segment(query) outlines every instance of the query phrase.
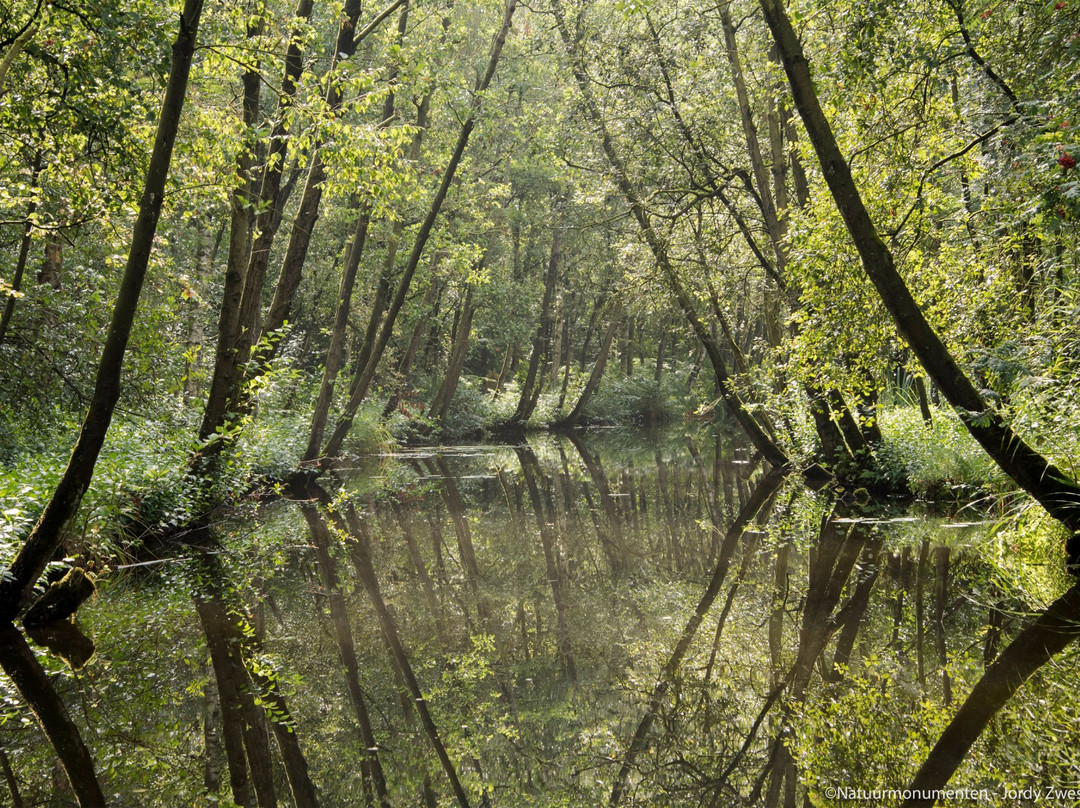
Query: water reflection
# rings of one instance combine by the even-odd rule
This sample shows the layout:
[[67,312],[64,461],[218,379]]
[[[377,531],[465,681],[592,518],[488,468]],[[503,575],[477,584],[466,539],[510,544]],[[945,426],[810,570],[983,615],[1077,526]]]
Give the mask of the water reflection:
[[[1074,637],[1080,601],[1074,589],[1018,636],[1013,603],[995,588],[988,563],[965,543],[985,540],[983,526],[937,530],[926,517],[860,508],[766,470],[724,439],[677,434],[638,446],[621,436],[532,439],[525,445],[406,453],[290,491],[290,498],[234,515],[166,563],[108,581],[98,603],[82,614],[100,648],[83,673],[55,666],[38,676],[61,705],[76,705],[70,738],[84,738],[109,804],[366,805],[763,805],[832,804],[825,790],[842,776],[902,789],[917,775],[919,785],[946,783],[1001,704]],[[0,748],[9,793],[25,804],[65,804],[69,791],[50,777],[54,755],[74,766],[16,668],[42,665],[17,631],[2,637],[5,672]],[[1009,760],[1046,757],[1037,740],[1010,739]],[[40,737],[24,703],[39,715],[47,737]],[[1066,712],[1078,705],[1058,694]]]

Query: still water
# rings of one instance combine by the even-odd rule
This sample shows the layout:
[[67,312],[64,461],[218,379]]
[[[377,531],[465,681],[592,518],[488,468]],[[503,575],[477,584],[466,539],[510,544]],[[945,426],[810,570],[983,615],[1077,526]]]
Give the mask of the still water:
[[[141,560],[106,577],[97,600],[80,611],[79,627],[96,645],[95,656],[66,662],[38,647],[34,649],[89,750],[102,791],[109,805],[678,806],[895,804],[974,685],[1040,607],[1009,583],[1010,549],[977,512],[946,515],[908,504],[843,501],[830,489],[811,490],[797,477],[771,474],[743,450],[708,432],[648,434],[608,431],[577,437],[531,436],[527,444],[411,450],[379,457],[268,502],[246,502],[160,559]],[[949,783],[972,793],[949,804],[1019,805],[1023,789],[1038,790],[1040,805],[1077,804],[1050,790],[1080,784],[1076,653],[1068,649],[1036,673],[989,722]],[[73,805],[76,798],[41,727],[7,679],[0,679],[0,747],[5,779],[0,804]]]

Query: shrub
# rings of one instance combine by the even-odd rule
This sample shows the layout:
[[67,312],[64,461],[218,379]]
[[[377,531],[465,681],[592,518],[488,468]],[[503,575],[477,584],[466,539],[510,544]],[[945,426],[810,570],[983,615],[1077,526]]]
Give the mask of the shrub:
[[880,410],[879,416],[884,442],[878,453],[883,473],[906,477],[913,493],[921,496],[959,498],[970,496],[981,491],[1002,491],[1008,487],[1006,478],[970,435],[953,411],[934,408],[932,426],[925,425],[917,407],[898,407]]

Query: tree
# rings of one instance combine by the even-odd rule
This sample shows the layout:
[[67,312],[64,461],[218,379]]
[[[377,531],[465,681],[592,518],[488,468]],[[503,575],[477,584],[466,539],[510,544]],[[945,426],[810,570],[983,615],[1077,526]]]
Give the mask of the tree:
[[99,365],[93,396],[68,465],[49,502],[0,584],[0,620],[11,621],[26,604],[33,587],[64,536],[64,531],[76,512],[89,483],[119,396],[124,355],[145,277],[160,213],[174,145],[183,107],[203,4],[201,0],[186,0],[180,23],[180,30],[173,44],[171,69],[129,252],[127,264]]
[[453,152],[442,175],[442,180],[419,229],[393,298],[390,303],[363,367],[358,368],[351,385],[349,399],[335,429],[323,449],[322,456],[327,457],[336,456],[351,427],[359,406],[366,396],[412,282],[413,277],[419,264],[458,167],[463,157],[479,115],[484,93],[491,83],[510,28],[516,6],[516,0],[510,0],[506,5],[500,27],[494,38],[484,73],[477,79],[469,106],[467,116],[461,126]]
[[892,254],[880,236],[864,204],[813,87],[808,61],[780,0],[763,0],[762,8],[775,40],[794,95],[794,101],[822,167],[824,176],[866,272],[904,338],[941,391],[957,411],[968,430],[995,462],[1023,489],[1075,534],[1068,549],[1070,564],[1080,564],[1080,488],[1071,477],[1031,447],[1008,424],[1000,413],[990,406],[966,376],[913,297],[897,268]]

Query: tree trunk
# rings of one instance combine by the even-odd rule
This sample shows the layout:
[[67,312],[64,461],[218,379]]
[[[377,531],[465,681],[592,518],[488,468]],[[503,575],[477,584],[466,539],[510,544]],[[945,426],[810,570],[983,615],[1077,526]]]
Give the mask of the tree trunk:
[[252,678],[260,689],[260,698],[265,707],[268,719],[276,741],[296,808],[319,808],[314,785],[311,780],[308,764],[300,746],[294,727],[295,723],[284,698],[280,691],[274,678],[259,674],[252,674]]
[[[476,600],[478,615],[483,623],[489,624],[490,612],[486,597],[481,593],[479,586],[481,577],[464,502],[443,456],[438,454],[434,461],[428,460],[429,470],[438,474],[441,479],[441,492],[455,530],[462,566],[465,572],[466,581]],[[497,633],[490,626],[488,630],[494,637]]]
[[728,3],[720,4],[721,19],[729,63],[736,92],[744,136],[758,192],[757,197],[775,253],[775,272],[783,278],[786,262],[786,253],[784,237],[786,228],[781,221],[770,190],[771,185],[768,171],[765,164],[741,67],[735,31]]
[[[221,786],[220,760],[222,751],[219,730],[222,717],[220,701],[215,680],[211,676],[204,687],[202,708],[203,738],[204,745],[203,754],[203,786],[207,796],[216,798]],[[243,805],[240,800],[236,800],[238,804]]]
[[588,363],[588,357],[589,349],[599,314],[606,296],[602,291],[597,297],[593,304],[587,324],[579,355],[579,371],[583,374]]
[[415,361],[422,343],[438,311],[442,294],[441,285],[438,278],[432,277],[420,304],[419,311],[407,346],[397,366],[391,394],[387,400],[382,413],[383,418],[389,417],[399,406],[403,390],[407,387],[408,376]]
[[1067,548],[1070,565],[1080,561],[1080,487],[1070,476],[1025,443],[1002,417],[988,405],[962,370],[924,315],[896,267],[893,256],[876,229],[858,191],[849,166],[840,151],[830,125],[819,104],[803,49],[779,0],[761,0],[765,17],[776,41],[798,109],[823,169],[823,174],[863,263],[863,267],[900,331],[928,373],[956,409],[969,432],[1004,471],[1050,513],[1074,533]]
[[[388,240],[383,268],[377,282],[367,326],[353,368],[354,379],[350,388],[350,398],[356,392],[378,337],[379,329],[390,301],[390,283],[393,275],[400,238],[404,230],[404,222],[398,218],[391,226],[391,234]],[[431,93],[427,93],[421,100],[417,107],[416,130],[411,142],[408,159],[415,163],[420,158],[424,135],[428,128]],[[432,259],[432,274],[441,256],[438,251]]]
[[670,338],[669,328],[667,322],[661,322],[661,331],[658,340],[654,373],[654,381],[658,386],[661,382],[667,345]]
[[554,520],[551,503],[542,500],[538,483],[541,473],[536,457],[531,448],[526,445],[514,447],[520,463],[535,515],[545,560],[545,569],[556,612],[556,633],[558,649],[564,671],[571,685],[577,683],[576,665],[571,645],[564,592],[564,582],[557,559],[557,551],[551,535],[551,526]]
[[442,181],[420,227],[394,297],[365,366],[354,383],[346,409],[322,452],[324,457],[336,456],[350,430],[360,404],[365,398],[379,362],[392,333],[396,318],[406,298],[412,279],[426,246],[467,146],[481,107],[483,94],[492,80],[507,36],[510,30],[517,0],[508,0],[500,27],[491,48],[485,73],[477,81],[466,120],[462,125],[453,153],[443,173]]
[[[328,599],[340,656],[345,672],[347,689],[356,715],[360,738],[364,746],[361,767],[366,791],[372,788],[381,805],[389,805],[384,775],[377,753],[378,746],[359,680],[359,666],[355,650],[355,643],[334,560],[330,552],[331,536],[323,515],[314,504],[302,505],[301,510],[307,522],[315,550],[320,578]],[[319,488],[319,500],[328,502],[330,497]]]
[[925,383],[922,375],[916,375],[913,382],[916,392],[920,413],[924,422],[927,427],[931,427],[933,423],[933,419],[929,404]]
[[819,443],[819,456],[822,462],[834,469],[837,465],[851,462],[853,458],[834,419],[826,393],[814,385],[807,385],[806,390],[809,401],[809,408],[814,421]]
[[75,514],[90,481],[119,397],[122,365],[147,268],[160,213],[175,140],[185,97],[198,26],[203,7],[203,0],[186,0],[172,54],[172,65],[132,238],[130,251],[98,368],[93,396],[70,460],[50,500],[0,585],[0,621],[11,621],[21,608],[40,575],[62,541],[65,529]]
[[[597,510],[590,501],[589,509],[592,514],[597,534],[614,576],[618,577],[625,571],[627,550],[618,508],[599,456],[590,451],[579,434],[572,432],[567,435],[578,453],[600,497],[601,507],[604,517],[604,522],[600,521]],[[586,498],[590,495],[585,487]]]
[[[853,454],[861,451],[867,451],[870,447],[870,439],[859,426],[841,393],[833,387],[826,392],[826,400],[833,415],[835,425],[839,428],[841,434]],[[868,428],[867,432],[873,434]]]
[[429,415],[442,423],[445,417],[457,388],[463,368],[469,345],[469,340],[472,329],[472,321],[476,310],[473,285],[469,283],[454,338],[447,369],[442,383],[429,408]]
[[628,377],[632,376],[633,370],[632,342],[634,337],[634,322],[632,317],[627,317],[623,323],[624,331],[622,338],[620,340],[620,368],[623,375]]
[[[212,270],[213,259],[216,251],[216,246],[200,217],[195,219],[193,223],[197,240],[195,276],[191,279],[188,304],[188,331],[186,343],[185,364],[183,384],[185,400],[191,400],[197,395],[199,386],[197,374],[201,365],[202,348],[205,340],[205,332],[203,323],[201,291],[205,289]],[[222,228],[218,233],[218,242],[223,234]]]
[[25,808],[25,804],[18,786],[18,782],[10,763],[8,756],[4,750],[0,747],[0,767],[3,771],[5,781],[8,787],[12,802],[12,808]]
[[557,315],[553,324],[553,341],[547,366],[549,373],[547,384],[553,386],[558,383],[559,377],[558,371],[561,366],[561,357],[563,352],[567,321],[565,305],[562,300],[563,295],[559,295],[556,303]]
[[[281,179],[288,154],[288,116],[303,69],[304,29],[312,11],[313,0],[299,0],[294,15],[296,19],[287,50],[276,121],[270,134],[266,165],[255,202],[261,205],[258,215],[254,216],[250,190],[253,155],[250,149],[240,149],[237,168],[238,185],[232,193],[229,253],[221,310],[219,316],[215,365],[200,430],[200,440],[206,442],[223,426],[231,405],[236,399],[255,330],[270,251],[280,218],[278,208],[282,204]],[[243,122],[250,132],[257,122],[262,77],[257,63],[244,74]],[[223,446],[217,441],[201,451],[204,456],[217,454]],[[261,18],[249,30],[249,37],[257,36],[262,28]],[[254,243],[250,242],[253,227]]]
[[504,355],[503,361],[498,375],[495,381],[492,393],[492,401],[496,400],[501,393],[516,353],[517,347],[515,342],[507,345]]
[[946,605],[949,564],[949,549],[946,545],[933,548],[934,572],[934,608],[933,619],[934,641],[941,668],[943,693],[943,705],[948,708],[952,702],[952,686],[949,672],[946,634],[944,622]]
[[370,215],[366,212],[359,217],[343,270],[335,310],[335,316],[331,338],[327,351],[322,380],[312,415],[308,444],[303,457],[303,463],[317,460],[332,401],[336,379],[342,362],[353,290],[370,223]]
[[[358,270],[364,250],[371,221],[371,205],[366,203],[356,221],[352,242],[347,254],[339,289],[331,340],[327,350],[323,376],[312,416],[308,444],[303,457],[303,462],[311,462],[318,458],[333,397],[336,380],[343,358],[353,291]],[[391,90],[383,106],[381,127],[386,125],[395,115],[395,96],[391,82]],[[407,26],[408,5],[400,13],[397,35],[400,44]],[[424,127],[418,122],[420,128],[413,139],[418,139]],[[390,82],[396,78],[396,68],[391,71]]]
[[858,579],[854,591],[849,600],[842,608],[837,616],[843,623],[843,627],[838,638],[832,662],[824,679],[831,682],[839,681],[848,665],[859,629],[869,607],[871,594],[879,574],[880,540],[872,537],[868,542],[858,572]]
[[553,306],[558,269],[561,257],[563,231],[557,227],[553,234],[549,261],[545,278],[544,295],[541,303],[540,320],[533,342],[526,378],[523,385],[516,410],[508,423],[523,428],[535,410],[544,381],[543,369],[550,355],[554,320]]
[[[292,300],[300,283],[312,235],[319,217],[325,176],[325,166],[322,155],[323,144],[321,140],[314,143],[311,164],[298,211],[294,219],[289,242],[269,309],[261,332],[263,340],[283,327],[291,310]],[[341,62],[348,60],[354,55],[359,42],[373,31],[397,8],[404,4],[406,0],[397,0],[379,13],[374,20],[357,34],[356,25],[363,6],[361,0],[346,0],[342,9],[340,23],[324,101],[329,114],[335,118],[345,100],[334,72]],[[275,356],[280,340],[269,344],[259,359],[261,369]],[[407,5],[399,22],[399,33],[407,24]]]
[[666,661],[654,686],[648,705],[629,743],[609,796],[608,808],[617,808],[623,798],[627,781],[639,755],[645,749],[653,722],[703,620],[711,608],[722,586],[738,543],[750,522],[769,501],[785,477],[777,469],[760,480],[753,494],[725,534],[717,562],[707,587]]
[[617,302],[611,314],[612,318],[602,337],[597,358],[586,384],[571,412],[557,424],[561,427],[566,428],[575,426],[581,418],[592,397],[600,386],[616,331],[619,326],[619,318],[621,305]]
[[601,145],[613,173],[615,181],[630,207],[645,240],[653,253],[658,266],[695,334],[702,343],[713,367],[719,393],[754,445],[772,466],[788,466],[788,459],[769,437],[749,412],[730,384],[727,370],[719,346],[697,313],[690,295],[685,289],[669,259],[667,248],[653,227],[646,207],[632,183],[605,123],[602,113],[593,96],[590,81],[582,63],[577,40],[572,38],[559,0],[553,0],[552,7],[558,29],[571,62],[574,75],[585,102],[585,112],[601,136]]
[[274,785],[269,743],[265,718],[253,701],[252,684],[239,648],[241,638],[217,592],[210,590],[195,595],[196,608],[205,636],[221,701],[225,741],[234,798],[242,805],[251,803],[247,788],[248,772],[258,808],[275,808],[277,801]]
[[[10,290],[7,294],[3,312],[0,316],[0,346],[2,346],[14,312],[17,298],[16,294],[20,291],[32,241],[33,227],[33,219],[38,207],[36,196],[31,198],[27,206],[26,218],[18,256]],[[35,156],[31,168],[32,172],[29,187],[35,190],[39,178],[43,156],[39,151]]]
[[35,36],[39,28],[38,21],[42,6],[38,6],[30,20],[15,37],[13,41],[9,40],[8,50],[0,61],[0,97],[4,92],[4,86],[8,72],[16,57]]

